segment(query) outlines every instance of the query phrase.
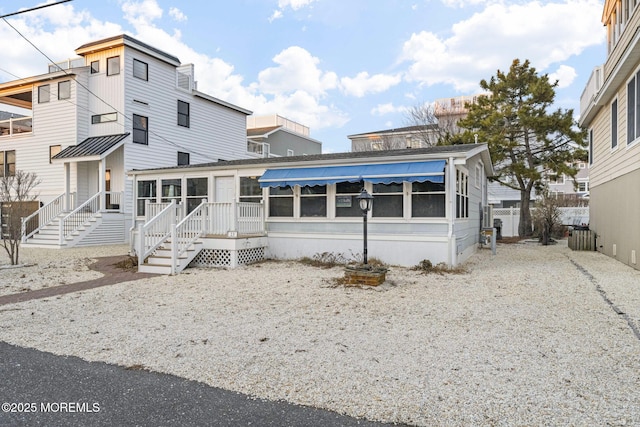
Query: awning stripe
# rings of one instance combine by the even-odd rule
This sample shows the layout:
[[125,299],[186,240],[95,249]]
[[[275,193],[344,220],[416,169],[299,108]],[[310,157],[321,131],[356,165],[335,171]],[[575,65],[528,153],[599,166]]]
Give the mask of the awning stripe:
[[261,187],[302,186],[308,186],[332,184],[340,182],[357,182],[362,180],[376,184],[381,183],[420,182],[429,181],[439,183],[444,182],[444,169],[446,162],[442,160],[434,160],[432,161],[379,164],[299,168],[268,169],[259,180]]

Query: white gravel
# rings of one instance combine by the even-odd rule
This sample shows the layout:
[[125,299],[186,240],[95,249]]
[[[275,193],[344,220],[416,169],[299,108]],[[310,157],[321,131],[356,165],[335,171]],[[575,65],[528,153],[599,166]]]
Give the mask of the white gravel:
[[[383,287],[367,289],[336,287],[333,280],[343,275],[342,268],[321,269],[290,262],[269,262],[233,269],[190,269],[177,276],[146,279],[36,301],[0,306],[0,340],[46,351],[127,366],[138,365],[266,399],[280,399],[376,420],[424,425],[640,425],[640,272],[598,253],[572,252],[562,243],[548,247],[526,244],[499,245],[496,257],[487,248],[474,255],[467,264],[468,274],[427,275],[393,266]],[[48,274],[49,253],[33,255],[39,266],[24,268]],[[15,278],[18,269],[0,270],[0,289],[6,285],[5,277]],[[82,257],[81,252],[64,252],[71,266]]]

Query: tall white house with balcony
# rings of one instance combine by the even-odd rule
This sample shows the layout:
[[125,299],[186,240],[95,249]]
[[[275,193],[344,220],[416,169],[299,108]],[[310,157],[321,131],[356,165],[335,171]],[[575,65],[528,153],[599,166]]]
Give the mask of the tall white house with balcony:
[[[79,58],[50,66],[46,74],[0,83],[0,110],[16,111],[14,117],[0,116],[0,174],[7,175],[19,170],[36,173],[41,182],[36,189],[43,208],[29,222],[25,244],[66,246],[127,242],[131,225],[133,184],[125,172],[132,170],[193,164],[251,157],[247,151],[246,119],[250,111],[198,91],[192,64],[182,64],[176,57],[125,34],[81,45],[75,52]],[[145,190],[169,198],[184,190],[173,186]]]
[[596,66],[582,94],[580,124],[588,129],[589,155],[590,228],[596,233],[596,246],[599,251],[635,268],[640,268],[637,257],[640,253],[640,222],[637,217],[640,210],[640,193],[638,185],[640,181],[640,31],[640,4],[633,0],[605,0],[602,20],[607,32],[607,58],[604,64]]

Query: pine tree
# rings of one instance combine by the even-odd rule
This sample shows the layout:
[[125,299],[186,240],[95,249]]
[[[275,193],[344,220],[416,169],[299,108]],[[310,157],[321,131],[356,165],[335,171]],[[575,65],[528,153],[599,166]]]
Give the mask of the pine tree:
[[585,156],[586,131],[579,128],[573,117],[573,109],[550,111],[555,99],[555,92],[558,82],[551,83],[547,74],[539,75],[527,59],[522,63],[516,58],[507,73],[499,71],[489,81],[481,80],[480,85],[487,95],[478,97],[477,103],[468,105],[468,115],[457,124],[466,131],[459,137],[459,142],[474,143],[476,134],[479,141],[488,144],[496,175],[492,179],[506,186],[520,191],[520,221],[518,231],[520,237],[532,235],[532,222],[530,210],[531,193],[534,188],[541,188],[545,174],[552,173],[574,177],[578,171],[574,166],[575,162]]

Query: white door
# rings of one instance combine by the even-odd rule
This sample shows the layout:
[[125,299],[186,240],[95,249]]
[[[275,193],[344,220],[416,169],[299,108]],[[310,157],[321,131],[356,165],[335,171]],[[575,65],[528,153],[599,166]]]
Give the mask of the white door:
[[231,202],[235,200],[235,181],[234,177],[215,177],[215,202]]

